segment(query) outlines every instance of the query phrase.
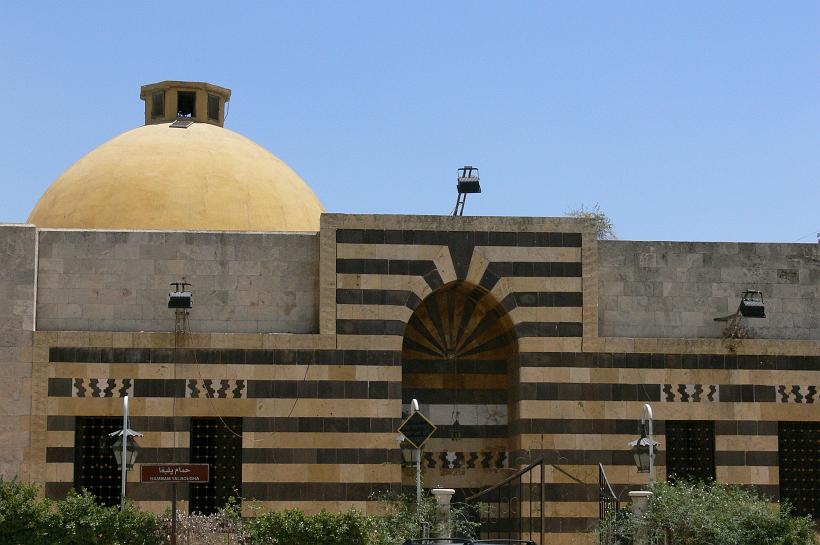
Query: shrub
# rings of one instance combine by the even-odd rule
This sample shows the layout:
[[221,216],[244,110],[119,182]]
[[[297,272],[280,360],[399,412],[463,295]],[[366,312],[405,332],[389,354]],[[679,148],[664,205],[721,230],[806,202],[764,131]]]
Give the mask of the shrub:
[[126,503],[126,508],[122,512],[116,507],[105,507],[96,502],[94,496],[86,491],[79,493],[72,490],[66,499],[55,503],[57,510],[51,518],[51,543],[58,545],[154,545],[161,543],[157,533],[157,518],[149,513],[141,511],[130,502]]
[[325,545],[364,545],[368,543],[369,523],[368,519],[355,510],[337,514],[324,511],[312,516],[298,510],[292,509],[279,512],[269,512],[247,521],[245,526],[248,542],[254,545],[314,545],[318,543]]
[[472,507],[461,503],[451,503],[451,527],[449,532],[444,529],[444,524],[435,499],[429,492],[424,491],[421,505],[417,507],[415,495],[390,495],[377,497],[383,512],[382,515],[371,517],[371,544],[376,545],[387,545],[400,544],[409,538],[422,536],[423,524],[428,524],[431,530],[431,537],[450,537],[473,538],[479,525]]
[[50,502],[38,498],[37,488],[33,485],[22,483],[16,480],[8,481],[0,478],[0,543],[12,545],[46,545],[50,544],[49,533]]
[[129,503],[121,513],[117,507],[105,507],[96,502],[94,496],[85,491],[81,494],[71,491],[65,500],[53,501],[38,498],[38,489],[34,485],[0,479],[0,543],[11,545],[157,545],[161,542],[157,535],[157,521],[152,514],[141,511]]
[[[239,545],[395,545],[403,543],[407,538],[421,536],[423,524],[430,524],[433,537],[444,534],[442,517],[432,496],[425,492],[421,506],[416,505],[414,496],[380,497],[382,515],[367,516],[354,509],[339,514],[323,511],[315,515],[308,515],[298,510],[271,512],[243,521],[239,503],[233,500],[223,509],[211,516],[178,514],[178,539],[180,544],[213,545],[229,542]],[[141,511],[129,501],[122,512],[116,507],[102,506],[87,490],[80,493],[71,491],[65,500],[55,501],[40,498],[36,486],[19,482],[0,480],[0,543],[11,545],[159,545],[170,543],[171,515],[170,509],[160,517]],[[452,536],[473,537],[477,525],[465,505],[454,504],[451,511]]]
[[815,545],[814,525],[811,517],[794,517],[789,506],[783,503],[778,509],[764,499],[745,489],[716,483],[681,483],[675,484],[660,483],[653,486],[653,494],[644,517],[639,518],[629,515],[616,519],[617,533],[622,543],[638,542],[638,538],[653,543],[665,543],[672,545]]

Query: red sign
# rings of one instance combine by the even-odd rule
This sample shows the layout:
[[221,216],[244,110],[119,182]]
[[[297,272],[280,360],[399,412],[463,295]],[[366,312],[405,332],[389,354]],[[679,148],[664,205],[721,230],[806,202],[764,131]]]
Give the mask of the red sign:
[[209,481],[209,464],[141,464],[140,481],[144,483],[149,482],[176,482],[203,483]]

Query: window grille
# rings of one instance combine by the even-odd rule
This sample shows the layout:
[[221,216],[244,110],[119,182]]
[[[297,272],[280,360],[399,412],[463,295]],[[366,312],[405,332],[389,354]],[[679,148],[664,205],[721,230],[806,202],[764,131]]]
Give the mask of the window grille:
[[672,482],[679,480],[707,481],[715,479],[715,434],[713,421],[693,421],[666,421],[666,465],[668,480]]
[[190,436],[191,446],[191,463],[210,463],[210,481],[206,484],[190,484],[190,512],[212,514],[225,505],[230,497],[241,499],[242,463],[242,418],[204,418],[200,419],[192,419]]
[[812,515],[816,521],[820,516],[820,422],[779,422],[779,476],[781,501],[788,501],[799,515]]
[[85,488],[94,495],[103,504],[109,506],[119,505],[121,492],[121,474],[117,467],[116,461],[111,446],[113,442],[108,434],[122,428],[122,418],[96,417],[77,417],[75,429],[75,478],[74,487],[79,491]]
[[165,113],[165,91],[159,91],[152,94],[152,113],[151,111],[152,118],[159,118],[164,117]]
[[219,117],[219,97],[214,95],[208,95],[208,100],[207,104],[208,110],[208,119],[218,121]]

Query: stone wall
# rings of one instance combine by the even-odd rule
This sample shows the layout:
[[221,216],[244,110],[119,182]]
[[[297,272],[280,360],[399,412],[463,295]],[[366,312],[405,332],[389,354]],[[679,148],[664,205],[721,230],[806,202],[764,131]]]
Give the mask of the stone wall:
[[32,333],[34,317],[35,266],[36,256],[36,232],[34,227],[29,225],[0,225],[0,253],[3,263],[0,267],[0,371],[2,378],[0,382],[0,476],[7,478],[16,476],[25,477],[24,455],[29,446],[29,437],[31,406]]
[[688,338],[718,338],[726,324],[714,321],[715,317],[728,315],[736,311],[743,289],[755,289],[763,292],[767,319],[743,319],[743,326],[749,329],[751,338],[782,339],[820,339],[820,244],[806,244],[652,242],[604,241],[599,243],[600,268],[599,272],[600,292],[599,307],[600,335],[611,337]]
[[318,235],[294,233],[168,232],[137,231],[117,232],[101,231],[40,230],[37,320],[37,330],[98,331],[174,331],[174,312],[166,308],[169,283],[183,279],[192,284],[194,306],[189,320],[193,332],[268,332],[309,333],[318,331]]

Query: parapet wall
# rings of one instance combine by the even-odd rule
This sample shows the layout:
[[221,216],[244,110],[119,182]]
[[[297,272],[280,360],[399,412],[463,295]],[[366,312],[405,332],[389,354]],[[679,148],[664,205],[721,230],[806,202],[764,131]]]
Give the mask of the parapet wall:
[[192,284],[194,306],[190,316],[190,327],[193,332],[267,332],[310,333],[318,331],[318,234],[268,233],[40,230],[37,302],[37,329],[60,331],[139,331],[154,332],[174,330],[174,312],[166,308],[169,283],[184,279]]
[[3,377],[0,381],[0,462],[0,478],[26,477],[26,469],[23,463],[25,453],[30,445],[29,435],[31,407],[32,341],[35,281],[36,231],[33,225],[0,225],[0,310],[0,371]]
[[744,319],[743,326],[749,329],[751,338],[820,340],[820,244],[731,243],[599,241],[599,331],[601,336],[648,338],[719,338],[726,323],[713,321],[715,317],[728,315],[736,310],[743,290],[754,289],[764,292],[767,319]]

